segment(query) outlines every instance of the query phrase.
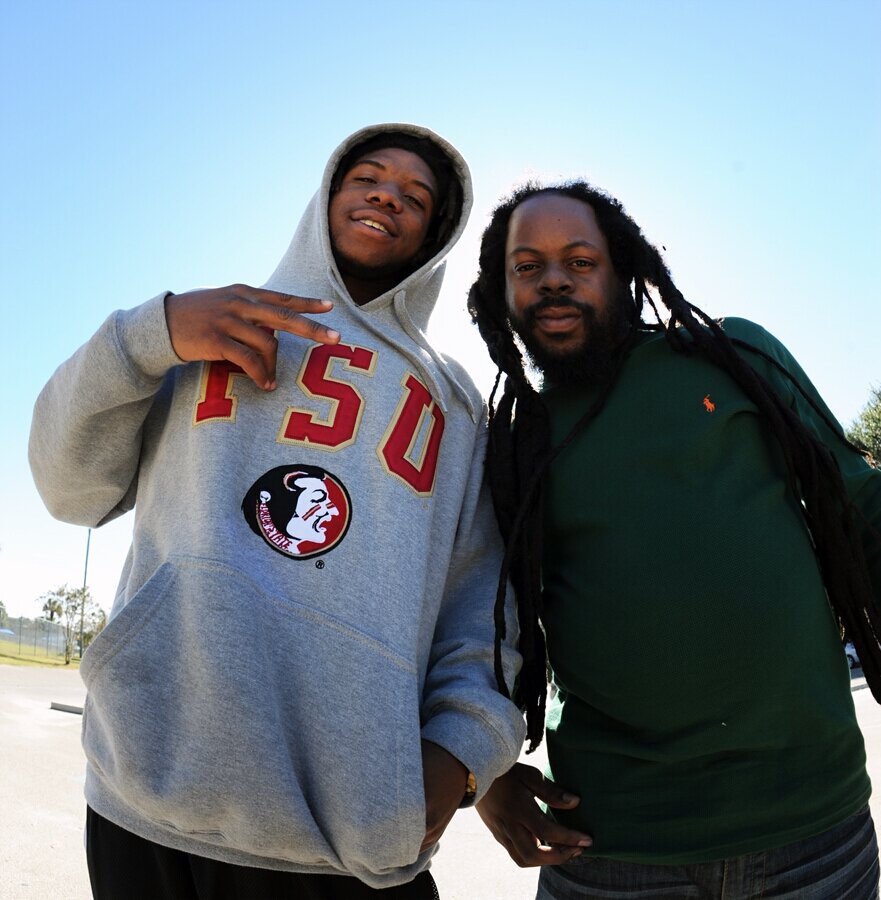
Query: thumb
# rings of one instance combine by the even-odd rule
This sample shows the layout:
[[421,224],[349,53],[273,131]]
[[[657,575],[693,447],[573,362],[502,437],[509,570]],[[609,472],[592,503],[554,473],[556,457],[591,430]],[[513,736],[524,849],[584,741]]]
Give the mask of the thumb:
[[579,805],[581,799],[575,794],[558,785],[549,779],[545,778],[539,770],[533,767],[520,764],[515,766],[520,780],[533,794],[537,798],[553,808],[570,809]]
[[546,782],[547,788],[541,793],[535,795],[545,802],[550,808],[569,809],[577,807],[580,803],[580,797],[568,791],[562,789],[550,782]]

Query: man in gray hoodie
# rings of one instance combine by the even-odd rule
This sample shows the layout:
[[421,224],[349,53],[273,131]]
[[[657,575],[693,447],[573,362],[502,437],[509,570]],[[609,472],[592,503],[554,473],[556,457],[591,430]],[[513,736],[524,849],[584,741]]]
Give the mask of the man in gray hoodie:
[[[34,478],[50,512],[66,521],[95,527],[135,507],[134,538],[108,624],[84,656],[87,847],[93,891],[97,898],[368,897],[379,891],[394,899],[437,896],[426,866],[455,808],[476,798],[517,758],[524,730],[519,712],[495,690],[492,600],[500,547],[482,483],[485,430],[483,401],[463,370],[429,346],[424,332],[442,281],[444,257],[463,231],[472,200],[468,170],[457,150],[428,130],[405,124],[362,129],[337,148],[283,258],[266,284],[160,295],[135,309],[117,312],[54,375],[36,403],[30,449]],[[511,681],[520,658],[506,645],[504,670]]]

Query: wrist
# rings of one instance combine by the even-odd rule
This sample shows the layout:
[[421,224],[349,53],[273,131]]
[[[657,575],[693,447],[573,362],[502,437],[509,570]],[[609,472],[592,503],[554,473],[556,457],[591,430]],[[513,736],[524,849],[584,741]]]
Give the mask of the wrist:
[[466,779],[465,791],[461,802],[458,808],[466,808],[474,805],[476,799],[477,787],[476,778],[473,772],[468,771]]

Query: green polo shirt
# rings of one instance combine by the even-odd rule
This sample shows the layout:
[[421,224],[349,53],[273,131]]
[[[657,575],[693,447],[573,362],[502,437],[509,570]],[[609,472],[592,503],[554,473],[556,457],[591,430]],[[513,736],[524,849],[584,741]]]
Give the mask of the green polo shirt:
[[[798,502],[788,488],[782,456],[753,404],[727,374],[699,356],[672,352],[661,334],[648,332],[633,351],[603,411],[554,462],[549,481],[544,563],[544,622],[557,692],[547,719],[550,776],[583,798],[575,812],[554,812],[562,822],[594,836],[593,855],[656,863],[700,862],[759,851],[819,833],[862,807],[870,795],[863,740],[856,722],[847,664]],[[850,492],[866,516],[881,530],[881,474],[843,444],[783,376],[765,361],[744,351],[750,361],[836,454]],[[554,387],[545,392],[555,442],[562,440],[592,398],[583,390]],[[755,324],[730,318],[724,329],[773,355],[822,404],[803,372],[782,345]],[[881,561],[874,552],[870,560],[876,587],[881,586]]]

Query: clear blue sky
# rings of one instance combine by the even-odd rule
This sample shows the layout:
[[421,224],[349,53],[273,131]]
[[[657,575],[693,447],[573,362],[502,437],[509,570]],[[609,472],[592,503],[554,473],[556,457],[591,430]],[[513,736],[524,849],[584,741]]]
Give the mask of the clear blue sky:
[[[50,374],[116,308],[133,306],[161,291],[237,281],[262,283],[275,266],[334,146],[353,129],[382,120],[426,123],[458,146],[472,165],[477,201],[467,236],[454,253],[434,330],[439,342],[464,360],[483,387],[489,382],[483,351],[464,314],[464,297],[475,269],[477,240],[495,200],[523,177],[585,176],[619,197],[653,240],[664,246],[675,278],[688,298],[714,315],[741,315],[761,322],[789,346],[844,424],[851,422],[881,379],[881,307],[876,269],[881,249],[881,4],[878,0],[693,2],[686,0],[598,2],[299,3],[98,2],[5,0],[0,31],[0,94],[2,101],[0,245],[6,326],[0,335],[7,366],[0,516],[0,595],[11,615],[35,615],[38,597],[53,586],[82,583],[86,531],[52,521],[31,484],[25,449],[33,400]],[[89,581],[96,599],[109,609],[131,529],[131,516],[93,534]]]

